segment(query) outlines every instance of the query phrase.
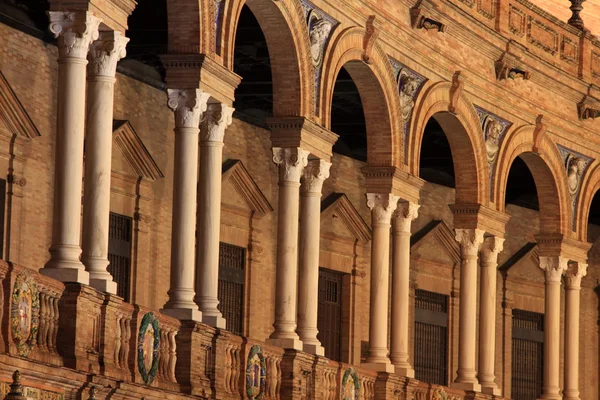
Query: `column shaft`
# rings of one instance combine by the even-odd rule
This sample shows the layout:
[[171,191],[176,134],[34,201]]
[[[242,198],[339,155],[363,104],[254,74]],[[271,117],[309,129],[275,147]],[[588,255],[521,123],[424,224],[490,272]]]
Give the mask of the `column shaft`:
[[129,39],[123,37],[117,32],[102,32],[99,39],[93,43],[89,55],[90,63],[88,70],[88,86],[86,152],[84,198],[82,261],[90,275],[90,285],[102,291],[117,294],[117,285],[108,272],[108,242],[110,203],[113,118],[113,108],[114,86],[117,60],[125,56],[125,46]]
[[317,338],[319,267],[321,194],[324,180],[329,176],[330,163],[320,160],[311,160],[304,170],[301,189],[300,239],[299,246],[299,264],[298,327],[297,332],[303,343],[303,350],[309,353],[317,355],[324,355],[324,349]]
[[308,161],[308,152],[299,148],[273,148],[274,161],[279,167],[279,187],[277,251],[276,294],[274,331],[270,337],[269,342],[280,347],[293,349],[302,350],[302,344],[296,331],[298,257],[298,228],[300,176]]
[[83,169],[83,152],[85,111],[86,59],[90,43],[98,37],[98,26],[101,20],[86,12],[50,12],[50,29],[58,39],[59,57],[57,121],[55,160],[53,225],[52,244],[50,248],[51,258],[40,272],[53,278],[66,282],[79,282],[85,284],[89,284],[89,276],[80,260],[81,196]]
[[197,262],[196,279],[196,301],[202,313],[203,322],[214,327],[225,328],[226,322],[218,308],[219,304],[218,297],[219,257],[221,202],[221,187],[223,139],[226,127],[230,125],[232,121],[233,108],[220,104],[209,104],[203,118],[201,126],[199,182],[198,189]]
[[410,275],[410,249],[411,223],[418,215],[419,205],[412,203],[403,203],[398,205],[392,233],[393,241],[392,246],[393,250],[392,261],[392,294],[391,317],[391,361],[395,367],[396,374],[401,376],[414,377],[414,370],[409,362],[409,301],[410,289],[409,285]]
[[566,304],[565,319],[565,344],[564,348],[565,352],[564,375],[564,390],[563,392],[565,400],[580,400],[579,385],[579,356],[580,346],[579,341],[580,311],[580,300],[581,278],[587,274],[587,264],[579,263],[574,263],[569,269],[566,275],[566,291],[565,300]]

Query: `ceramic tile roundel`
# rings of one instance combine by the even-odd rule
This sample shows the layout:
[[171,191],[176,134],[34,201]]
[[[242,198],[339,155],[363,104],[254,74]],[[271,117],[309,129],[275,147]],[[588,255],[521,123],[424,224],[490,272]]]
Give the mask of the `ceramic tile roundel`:
[[360,391],[360,383],[357,372],[352,368],[348,368],[345,372],[342,381],[342,400],[358,400]]
[[16,277],[11,300],[11,323],[12,337],[17,349],[19,355],[26,357],[31,350],[36,340],[39,322],[39,310],[40,306],[39,299],[39,295],[35,281],[31,276],[28,271],[24,270]]
[[266,376],[266,363],[262,352],[262,348],[258,345],[252,346],[248,355],[246,373],[246,394],[249,399],[255,399],[259,400],[263,398],[265,392]]
[[146,384],[151,384],[156,376],[158,365],[158,360],[160,344],[160,335],[158,321],[155,315],[151,312],[144,315],[140,327],[138,338],[138,350],[137,354],[138,362],[138,369],[143,379]]

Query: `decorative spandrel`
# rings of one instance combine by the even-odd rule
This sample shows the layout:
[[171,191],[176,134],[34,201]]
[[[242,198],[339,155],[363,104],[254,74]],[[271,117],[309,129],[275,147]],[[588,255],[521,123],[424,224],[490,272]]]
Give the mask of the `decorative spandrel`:
[[567,185],[571,201],[572,223],[573,228],[575,228],[575,217],[577,209],[577,204],[584,175],[588,167],[594,159],[580,153],[557,144],[565,168],[567,179]]

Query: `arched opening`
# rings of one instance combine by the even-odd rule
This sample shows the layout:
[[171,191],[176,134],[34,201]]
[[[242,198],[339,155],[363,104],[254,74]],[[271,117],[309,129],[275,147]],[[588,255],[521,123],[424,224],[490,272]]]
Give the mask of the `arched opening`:
[[590,208],[588,217],[587,234],[587,240],[591,243],[595,243],[600,236],[600,191],[597,191],[594,195]]
[[452,154],[448,140],[442,128],[435,118],[431,118],[426,124],[421,147],[420,163],[419,168],[419,176],[428,182],[452,188],[456,187],[454,168]]
[[237,117],[255,125],[265,126],[265,118],[273,116],[273,85],[270,58],[266,40],[260,25],[250,9],[244,4],[240,14],[235,38],[234,57],[234,72],[242,77],[242,81],[236,90],[234,105]]
[[516,157],[511,166],[509,172],[506,190],[506,203],[533,210],[539,211],[539,204],[537,192],[534,179],[526,163],[520,157]]
[[0,19],[2,23],[48,42],[54,43],[56,41],[48,30],[49,22],[47,12],[49,9],[49,4],[48,0],[0,0]]
[[337,77],[334,88],[331,110],[331,130],[340,136],[333,148],[333,152],[362,161],[367,161],[367,144],[366,125],[362,102],[358,89],[352,78],[346,69],[342,68]]

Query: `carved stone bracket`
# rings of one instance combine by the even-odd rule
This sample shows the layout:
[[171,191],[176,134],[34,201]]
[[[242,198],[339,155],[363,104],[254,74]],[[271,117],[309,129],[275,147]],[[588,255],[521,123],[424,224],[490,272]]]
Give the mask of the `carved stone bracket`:
[[529,71],[523,69],[520,65],[517,58],[506,51],[495,63],[495,67],[496,77],[497,80],[516,79],[520,78],[524,80],[528,80],[532,77]]
[[9,185],[10,184],[17,185],[17,186],[24,187],[26,186],[27,182],[26,178],[14,175],[15,174],[11,174],[7,176]]
[[461,71],[456,71],[453,75],[451,88],[450,89],[450,103],[448,109],[451,113],[455,113],[458,102],[464,88],[464,80],[461,75]]
[[366,25],[366,30],[365,35],[363,41],[363,53],[362,58],[365,63],[370,64],[371,62],[371,54],[374,44],[378,37],[380,32],[379,21],[377,20],[375,15],[370,15],[367,20]]
[[49,29],[58,40],[59,58],[73,58],[86,59],[90,44],[98,38],[99,34],[98,28],[101,20],[89,12],[74,12],[50,11],[49,16],[50,22]]
[[547,128],[543,120],[543,114],[539,114],[536,119],[535,127],[533,132],[534,144],[533,148],[534,152],[538,153],[541,144],[546,132]]
[[600,101],[591,97],[586,95],[580,103],[578,103],[578,116],[580,120],[583,120],[600,118]]
[[207,109],[202,116],[202,121],[200,127],[200,137],[202,142],[218,142],[222,143],[223,141],[226,128],[232,123],[232,116],[234,109],[233,108],[221,103],[212,103],[207,105]]
[[426,14],[424,10],[420,6],[421,1],[417,5],[410,10],[411,16],[411,24],[414,29],[419,29],[432,30],[440,32],[446,32],[446,25],[439,21],[434,19],[430,16]]

